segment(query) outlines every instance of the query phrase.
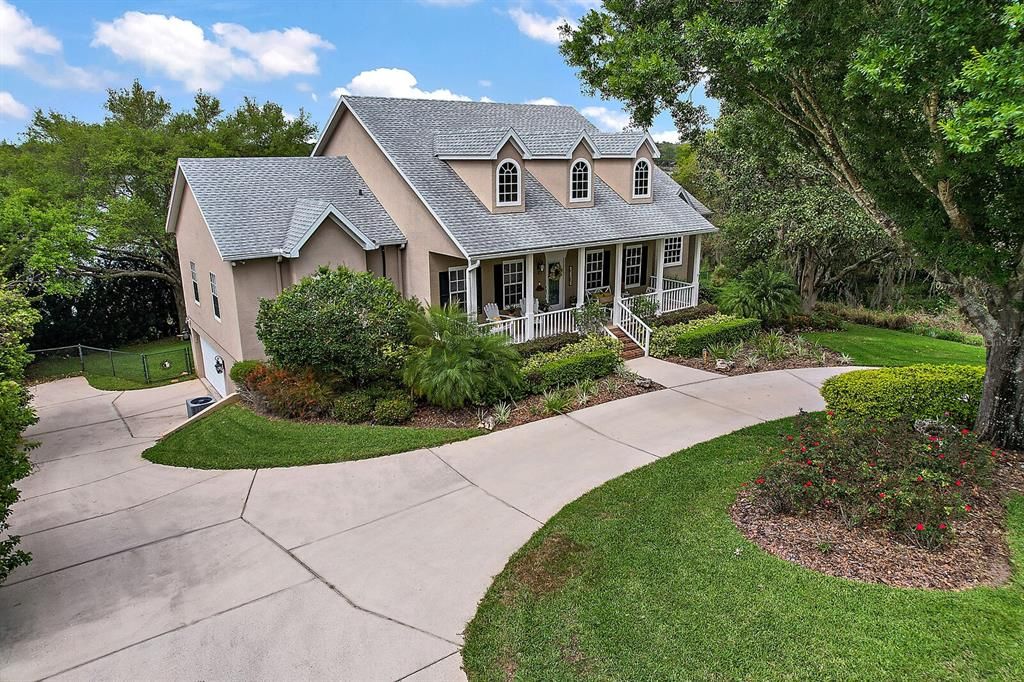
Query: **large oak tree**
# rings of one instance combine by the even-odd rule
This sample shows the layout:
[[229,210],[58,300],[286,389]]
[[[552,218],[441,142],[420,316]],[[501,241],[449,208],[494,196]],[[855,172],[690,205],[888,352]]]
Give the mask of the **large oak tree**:
[[1020,145],[1024,134],[1024,11],[1020,0],[745,0],[606,0],[603,10],[588,13],[575,30],[566,26],[562,52],[590,90],[625,101],[635,122],[648,126],[659,110],[671,110],[682,132],[694,132],[708,118],[687,96],[702,81],[711,96],[737,106],[758,107],[881,227],[904,247],[947,288],[987,342],[987,370],[976,430],[984,437],[1006,447],[1024,447],[1024,159]]

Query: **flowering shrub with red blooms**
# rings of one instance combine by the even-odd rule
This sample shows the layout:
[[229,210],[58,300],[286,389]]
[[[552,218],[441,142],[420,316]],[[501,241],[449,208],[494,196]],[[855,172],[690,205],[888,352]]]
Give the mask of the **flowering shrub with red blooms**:
[[330,389],[316,380],[312,371],[293,372],[266,364],[261,364],[249,371],[244,380],[244,396],[256,409],[279,417],[295,419],[309,419],[320,418],[330,415],[335,397]]
[[991,485],[991,476],[1000,453],[985,447],[967,430],[946,429],[936,436],[916,432],[909,421],[870,425],[859,422],[817,418],[803,414],[797,420],[798,433],[785,435],[780,459],[767,467],[755,480],[752,489],[773,513],[798,514],[821,508],[835,514],[849,526],[885,527],[902,540],[928,549],[944,546],[953,540],[952,521],[972,512],[972,490]]

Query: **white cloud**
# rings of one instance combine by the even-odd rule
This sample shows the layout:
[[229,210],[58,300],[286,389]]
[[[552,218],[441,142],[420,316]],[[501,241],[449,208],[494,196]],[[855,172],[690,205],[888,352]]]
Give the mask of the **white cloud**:
[[35,26],[31,19],[6,0],[0,0],[0,66],[21,66],[27,63],[27,52],[42,54],[55,54],[60,52],[62,47],[61,42],[46,29]]
[[298,28],[252,32],[239,24],[217,23],[212,28],[214,40],[208,39],[203,29],[191,21],[172,16],[134,12],[127,12],[115,20],[97,24],[92,45],[107,47],[122,60],[135,62],[183,83],[190,89],[217,90],[231,78],[260,79],[274,78],[295,74],[318,74],[318,50],[333,49],[333,45],[316,34]]
[[560,102],[555,99],[551,97],[546,96],[538,98],[534,99],[528,100],[524,104],[540,105],[553,106],[559,106]]
[[680,135],[678,131],[672,130],[673,131],[652,132],[652,136],[655,142],[662,142],[679,143],[680,139]]
[[8,91],[0,91],[0,117],[4,117],[18,119],[24,119],[28,118],[29,110],[25,105],[18,101]]
[[576,23],[564,16],[550,18],[530,12],[519,7],[508,10],[508,14],[515,22],[520,32],[531,38],[552,44],[557,44],[562,40],[558,29],[563,25],[568,23],[571,27],[576,28]]
[[479,101],[487,103],[494,103],[492,102],[496,101],[489,97],[485,96],[481,96]]
[[486,79],[482,79],[478,81],[478,83],[481,87],[490,87],[493,85],[492,81]]
[[332,96],[336,98],[342,95],[353,95],[427,99],[471,101],[471,98],[443,88],[429,91],[417,87],[417,80],[413,74],[405,69],[391,68],[379,68],[362,72],[356,76],[347,84],[332,91]]
[[631,122],[629,115],[621,111],[608,109],[607,107],[599,106],[589,106],[581,109],[581,113],[592,120],[603,130],[610,132],[617,132],[629,126]]
[[319,98],[317,93],[313,92],[309,94],[313,102],[318,102]]

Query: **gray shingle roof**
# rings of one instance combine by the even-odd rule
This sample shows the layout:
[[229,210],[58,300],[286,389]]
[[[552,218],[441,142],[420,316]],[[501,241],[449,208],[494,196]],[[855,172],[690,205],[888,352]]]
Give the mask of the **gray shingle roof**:
[[595,177],[594,207],[565,209],[530,173],[525,174],[526,211],[519,213],[491,214],[446,162],[435,157],[435,135],[469,129],[512,127],[525,138],[532,131],[586,131],[592,136],[600,132],[572,107],[361,97],[344,97],[344,101],[368,129],[461,246],[472,257],[623,239],[641,239],[672,233],[715,231],[713,226],[679,195],[680,186],[662,171],[654,167],[654,202],[646,204],[629,205],[610,188]]
[[485,156],[491,154],[495,148],[509,133],[511,127],[506,127],[466,129],[435,133],[434,139],[435,154],[439,156]]
[[626,130],[618,133],[598,133],[591,136],[602,154],[617,155],[633,154],[647,136],[647,132],[640,130]]
[[378,245],[404,243],[405,237],[366,186],[361,177],[346,157],[265,157],[261,158],[182,158],[179,164],[197,201],[222,257],[226,260],[272,256],[291,251],[312,224],[331,204],[365,235]]

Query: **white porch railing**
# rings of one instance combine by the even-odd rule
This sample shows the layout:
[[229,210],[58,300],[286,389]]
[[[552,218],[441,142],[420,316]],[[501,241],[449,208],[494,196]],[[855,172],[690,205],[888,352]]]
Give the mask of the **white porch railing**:
[[573,307],[567,309],[537,313],[533,317],[533,333],[528,335],[529,325],[527,316],[516,317],[478,324],[481,328],[492,333],[500,333],[508,335],[513,343],[522,343],[532,338],[539,338],[578,331]]
[[509,318],[491,322],[487,322],[477,325],[486,332],[504,334],[510,337],[512,343],[521,343],[527,340],[527,317],[521,317]]
[[632,311],[621,299],[615,302],[617,322],[617,326],[638,346],[643,349],[645,355],[649,355],[651,328],[638,317]]
[[[661,304],[658,310],[659,314],[672,312],[681,309],[695,306],[697,302],[696,297],[696,288],[693,284],[682,281],[665,278],[663,287]],[[657,302],[657,292],[653,291],[623,298],[628,302],[640,298],[647,298]],[[651,276],[651,288],[657,288],[657,276]]]

